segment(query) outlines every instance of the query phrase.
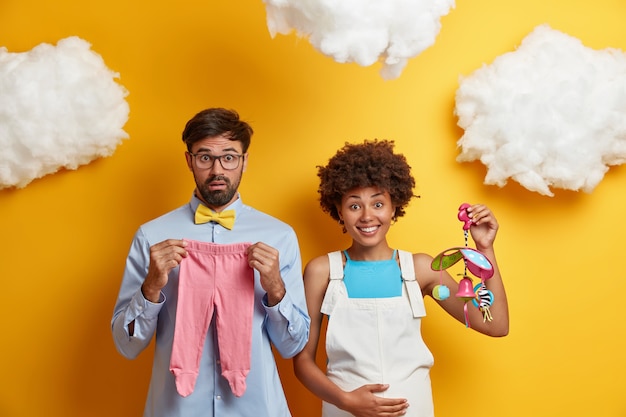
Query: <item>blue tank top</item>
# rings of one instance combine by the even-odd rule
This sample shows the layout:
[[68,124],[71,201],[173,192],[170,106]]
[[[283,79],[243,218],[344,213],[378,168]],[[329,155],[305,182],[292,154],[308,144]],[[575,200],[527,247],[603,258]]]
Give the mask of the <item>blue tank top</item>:
[[343,251],[346,257],[346,263],[344,269],[344,276],[343,280],[346,287],[349,298],[385,298],[402,296],[402,280],[401,271],[396,259],[396,250],[394,250],[391,259],[379,261],[355,261],[350,259],[347,251]]

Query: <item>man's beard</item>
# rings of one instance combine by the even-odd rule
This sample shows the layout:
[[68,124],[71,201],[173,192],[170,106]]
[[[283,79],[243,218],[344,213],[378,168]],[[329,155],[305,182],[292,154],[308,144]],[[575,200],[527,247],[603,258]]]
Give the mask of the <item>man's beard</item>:
[[[228,177],[217,175],[219,176],[213,176],[208,178],[203,185],[197,184],[197,188],[203,200],[209,205],[215,207],[220,207],[229,203],[237,192],[241,177],[237,180],[236,184],[232,185]],[[222,190],[211,191],[209,188],[209,184],[216,180],[222,181],[226,183],[226,189]]]

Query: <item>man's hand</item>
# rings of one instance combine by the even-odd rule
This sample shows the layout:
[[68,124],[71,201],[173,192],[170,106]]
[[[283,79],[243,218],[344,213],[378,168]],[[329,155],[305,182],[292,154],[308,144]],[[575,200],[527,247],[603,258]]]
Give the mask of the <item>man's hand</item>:
[[187,244],[184,240],[178,239],[168,239],[150,247],[150,261],[148,273],[142,287],[142,292],[145,298],[150,301],[155,303],[159,301],[161,289],[167,284],[169,272],[174,268],[179,265],[183,258],[187,256],[187,251],[184,249]]
[[266,292],[268,296],[268,305],[273,306],[279,303],[285,295],[286,291],[284,283],[280,274],[279,253],[275,248],[261,242],[257,242],[249,247],[247,252],[248,258],[248,263],[250,267],[257,270],[260,274],[260,282],[262,287]]

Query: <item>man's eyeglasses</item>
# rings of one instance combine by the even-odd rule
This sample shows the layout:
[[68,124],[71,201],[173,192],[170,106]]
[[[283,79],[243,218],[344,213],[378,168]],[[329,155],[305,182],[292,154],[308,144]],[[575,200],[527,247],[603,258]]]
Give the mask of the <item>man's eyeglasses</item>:
[[222,167],[226,170],[233,170],[239,168],[240,159],[244,156],[240,154],[235,154],[213,155],[206,153],[199,153],[195,154],[190,152],[188,152],[195,160],[196,167],[199,169],[208,169],[212,168],[216,160],[219,160]]

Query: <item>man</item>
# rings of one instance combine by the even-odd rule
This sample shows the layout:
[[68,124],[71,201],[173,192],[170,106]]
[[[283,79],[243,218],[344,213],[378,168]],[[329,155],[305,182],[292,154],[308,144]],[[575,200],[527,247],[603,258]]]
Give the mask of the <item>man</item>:
[[[243,203],[237,190],[248,161],[248,149],[253,130],[235,111],[212,107],[195,115],[186,125],[182,137],[187,147],[186,162],[193,175],[196,187],[189,203],[141,226],[133,238],[112,320],[112,333],[118,351],[127,358],[134,358],[144,350],[156,333],[152,376],[144,413],[144,417],[211,417],[286,417],[290,415],[272,352],[271,345],[286,359],[299,353],[308,341],[309,321],[303,289],[301,259],[297,238],[290,226]],[[230,213],[226,221],[210,216]]]

